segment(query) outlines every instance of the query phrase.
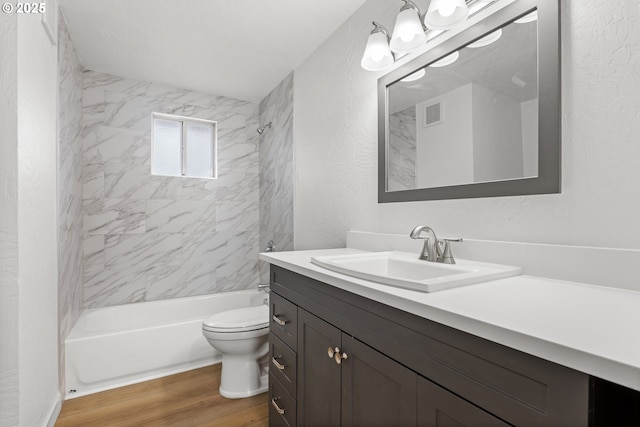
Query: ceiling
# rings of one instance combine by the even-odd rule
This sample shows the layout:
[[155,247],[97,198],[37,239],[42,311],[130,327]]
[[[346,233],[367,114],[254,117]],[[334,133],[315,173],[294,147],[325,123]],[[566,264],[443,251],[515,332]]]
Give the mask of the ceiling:
[[58,0],[65,17],[77,52],[83,65],[87,69],[244,100],[258,102],[317,48],[366,0],[114,0]]

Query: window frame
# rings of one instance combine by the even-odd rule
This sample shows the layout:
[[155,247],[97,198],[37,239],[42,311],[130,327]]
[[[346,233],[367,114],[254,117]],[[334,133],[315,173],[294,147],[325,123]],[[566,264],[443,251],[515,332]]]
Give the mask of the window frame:
[[[151,121],[151,173],[155,176],[165,176],[186,178],[217,179],[218,175],[217,158],[217,121],[196,118],[165,113],[152,112]],[[180,175],[167,175],[154,173],[155,159],[155,119],[160,119],[180,123],[181,127],[181,139],[180,144],[181,168]],[[211,128],[212,133],[211,144],[211,159],[210,168],[211,176],[199,176],[187,175],[187,136],[189,124],[195,124]]]

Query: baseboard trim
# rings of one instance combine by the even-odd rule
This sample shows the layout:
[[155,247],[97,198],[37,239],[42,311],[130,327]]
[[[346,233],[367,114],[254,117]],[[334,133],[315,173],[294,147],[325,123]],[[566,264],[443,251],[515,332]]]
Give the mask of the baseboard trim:
[[62,402],[60,393],[58,393],[56,399],[56,401],[53,406],[50,412],[50,415],[47,422],[46,427],[54,427],[60,413],[62,405]]

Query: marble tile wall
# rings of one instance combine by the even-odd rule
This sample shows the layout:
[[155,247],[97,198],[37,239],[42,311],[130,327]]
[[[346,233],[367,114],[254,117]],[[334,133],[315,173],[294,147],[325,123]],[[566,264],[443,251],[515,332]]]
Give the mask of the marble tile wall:
[[[86,308],[197,295],[255,287],[258,283],[259,213],[259,189],[258,120],[258,104],[85,70],[83,99],[82,202],[84,304]],[[218,179],[206,179],[154,176],[150,172],[150,136],[152,112],[167,113],[217,121]]]
[[[291,73],[260,102],[260,126],[271,122],[272,126],[264,131],[260,138],[260,203],[260,251],[264,251],[269,241],[273,240],[277,251],[293,250],[293,73]],[[260,261],[260,279],[262,283],[269,283],[268,264]]]
[[416,170],[415,166],[416,152],[416,107],[412,106],[404,110],[395,113],[390,116],[389,155],[388,188],[391,191],[407,190],[416,188]]
[[82,263],[83,251],[82,194],[83,185],[82,180],[82,104],[83,74],[81,65],[62,15],[60,13],[58,29],[58,82],[59,86],[58,131],[58,264],[58,310],[59,370],[60,392],[64,392],[64,340],[81,313],[84,305],[83,294],[83,268]]

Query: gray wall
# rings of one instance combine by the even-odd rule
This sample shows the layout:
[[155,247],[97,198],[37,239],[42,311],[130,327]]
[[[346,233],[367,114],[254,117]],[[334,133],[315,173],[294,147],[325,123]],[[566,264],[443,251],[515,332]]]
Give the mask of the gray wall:
[[[258,153],[258,104],[174,88],[152,83],[126,79],[92,71],[85,71],[83,105],[84,116],[83,175],[84,281],[85,308],[213,293],[255,287],[258,282],[259,164]],[[153,176],[150,172],[150,133],[152,112],[168,113],[218,121],[218,180]]]

